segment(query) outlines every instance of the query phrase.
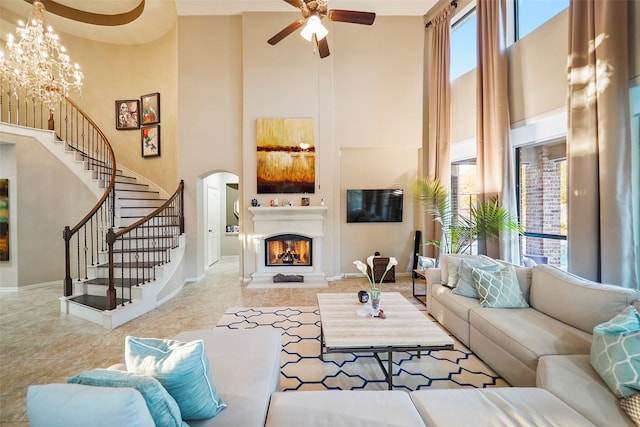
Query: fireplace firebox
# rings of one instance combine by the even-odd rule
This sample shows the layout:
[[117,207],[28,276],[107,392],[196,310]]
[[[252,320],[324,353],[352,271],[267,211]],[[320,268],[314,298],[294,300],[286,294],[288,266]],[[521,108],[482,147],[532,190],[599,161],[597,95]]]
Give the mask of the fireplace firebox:
[[265,266],[312,266],[312,239],[308,237],[296,234],[279,234],[265,239]]

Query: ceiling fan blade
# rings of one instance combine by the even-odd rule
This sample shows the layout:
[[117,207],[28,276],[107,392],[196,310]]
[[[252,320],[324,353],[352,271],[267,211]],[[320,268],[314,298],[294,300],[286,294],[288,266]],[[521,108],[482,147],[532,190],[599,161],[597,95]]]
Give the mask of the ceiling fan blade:
[[303,0],[283,0],[286,2],[297,8],[301,8],[303,4]]
[[[319,40],[318,41],[316,37],[316,41],[320,58],[324,58],[330,55],[329,47],[328,44],[327,39],[325,36],[323,39]],[[314,37],[315,39],[315,34]]]
[[302,20],[295,21],[285,28],[268,40],[268,44],[274,45],[276,44],[299,28],[305,23],[305,19],[300,19]]
[[368,25],[372,25],[377,14],[370,12],[355,11],[345,10],[333,9],[328,11],[328,16],[330,20],[338,22],[343,22],[359,24]]

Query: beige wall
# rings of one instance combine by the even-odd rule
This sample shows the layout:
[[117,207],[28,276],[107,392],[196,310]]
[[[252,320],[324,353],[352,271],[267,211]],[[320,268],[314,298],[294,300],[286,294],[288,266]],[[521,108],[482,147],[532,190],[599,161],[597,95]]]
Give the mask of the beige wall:
[[[60,35],[73,61],[78,62],[84,74],[84,86],[81,96],[72,93],[71,98],[91,117],[106,135],[114,150],[117,162],[127,168],[150,180],[169,193],[173,193],[178,185],[177,163],[177,85],[176,81],[177,69],[177,28],[160,39],[145,45],[119,45],[102,43],[65,35]],[[137,100],[143,95],[156,92],[160,93],[161,109],[161,157],[141,158],[141,130],[115,130],[115,100]]]
[[[180,124],[178,131],[179,151],[177,157],[178,174],[185,182],[185,233],[187,240],[186,254],[187,258],[186,275],[190,278],[197,278],[203,274],[205,262],[205,252],[203,232],[205,223],[202,179],[214,172],[225,171],[241,176],[243,167],[242,146],[242,22],[239,16],[216,17],[180,17],[178,24],[178,120]],[[241,189],[244,182],[240,179]]]
[[[74,226],[98,200],[74,174],[35,139],[12,135],[0,134],[0,176],[9,179],[10,189],[10,261],[0,263],[0,288],[13,288],[46,282],[55,281],[62,283],[64,276],[64,241],[61,234],[65,226]],[[60,191],[60,186],[64,186],[64,191]]]
[[[348,273],[357,272],[353,264],[354,259],[364,261],[377,251],[383,256],[395,256],[399,262],[395,272],[403,272],[407,271],[413,249],[414,225],[415,211],[413,199],[412,187],[417,179],[419,147],[398,146],[382,148],[341,148],[340,153],[341,162],[340,175],[340,239],[345,243],[340,246],[341,254],[341,272]],[[403,223],[346,223],[346,189],[377,189],[379,188],[400,188],[404,189],[403,210]]]
[[[387,241],[386,248],[400,259],[404,254],[388,236],[389,228],[378,224],[347,227],[344,223],[343,171],[347,169],[358,176],[357,188],[388,188],[398,183],[398,178],[411,170],[413,179],[417,178],[417,147],[421,146],[423,21],[421,17],[378,17],[372,27],[335,23],[328,26],[331,55],[320,61],[308,43],[295,33],[273,48],[264,41],[296,18],[296,14],[275,14],[273,19],[266,20],[260,15],[244,15],[244,164],[243,181],[245,210],[252,197],[257,197],[263,205],[271,198],[285,195],[256,195],[255,148],[255,119],[262,117],[312,117],[316,124],[316,154],[317,158],[316,191],[311,196],[311,203],[317,205],[323,197],[329,209],[323,237],[323,270],[329,277],[358,272],[352,264],[354,256],[362,257],[380,249],[380,242]],[[384,158],[369,162],[367,158],[344,158],[344,147],[363,148],[393,147]],[[249,240],[252,226],[247,215],[244,229],[247,234],[245,250],[245,278],[253,271],[254,247]],[[394,236],[410,236],[414,227],[412,215],[408,215],[403,223],[395,226]],[[367,235],[365,239],[354,238],[348,233],[356,227],[358,236]],[[405,189],[410,179],[400,181]],[[375,183],[366,177],[377,176]],[[346,226],[347,235],[341,235]]]

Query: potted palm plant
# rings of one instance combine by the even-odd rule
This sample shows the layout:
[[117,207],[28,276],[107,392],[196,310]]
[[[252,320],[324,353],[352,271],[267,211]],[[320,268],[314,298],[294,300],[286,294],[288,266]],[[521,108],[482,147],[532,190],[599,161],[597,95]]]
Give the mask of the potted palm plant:
[[452,210],[450,194],[438,180],[419,179],[414,186],[414,193],[418,202],[433,219],[440,225],[442,240],[427,240],[424,245],[434,245],[443,253],[468,253],[476,239],[497,240],[501,231],[522,232],[521,227],[516,217],[500,205],[497,196],[475,206],[470,206],[469,216],[460,215]]

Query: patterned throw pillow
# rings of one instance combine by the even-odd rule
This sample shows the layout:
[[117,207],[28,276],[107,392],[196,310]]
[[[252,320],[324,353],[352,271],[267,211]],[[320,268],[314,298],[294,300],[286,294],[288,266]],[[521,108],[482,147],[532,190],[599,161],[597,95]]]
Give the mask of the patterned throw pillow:
[[127,336],[125,340],[125,360],[128,371],[150,376],[158,380],[175,400],[179,406],[183,419],[188,420],[207,419],[215,416],[227,406],[222,400],[217,391],[213,382],[208,359],[205,353],[203,340],[198,340],[186,343],[177,341],[151,338],[138,338]]
[[458,270],[458,282],[456,287],[452,291],[453,294],[459,295],[471,298],[479,299],[479,295],[472,276],[472,269],[477,268],[486,271],[497,271],[501,268],[499,263],[485,265],[480,262],[476,262],[465,259],[462,259]]
[[624,411],[634,422],[638,426],[640,426],[640,392],[631,397],[622,399],[620,401],[620,406]]
[[591,364],[596,372],[602,377],[605,382],[617,397],[622,398],[630,397],[640,392],[640,316],[634,307],[630,305],[619,314],[607,322],[601,323],[594,328],[590,356]]
[[515,270],[511,265],[494,272],[481,270],[476,268],[472,270],[472,276],[478,292],[481,306],[495,308],[527,308],[529,306],[522,293]]

